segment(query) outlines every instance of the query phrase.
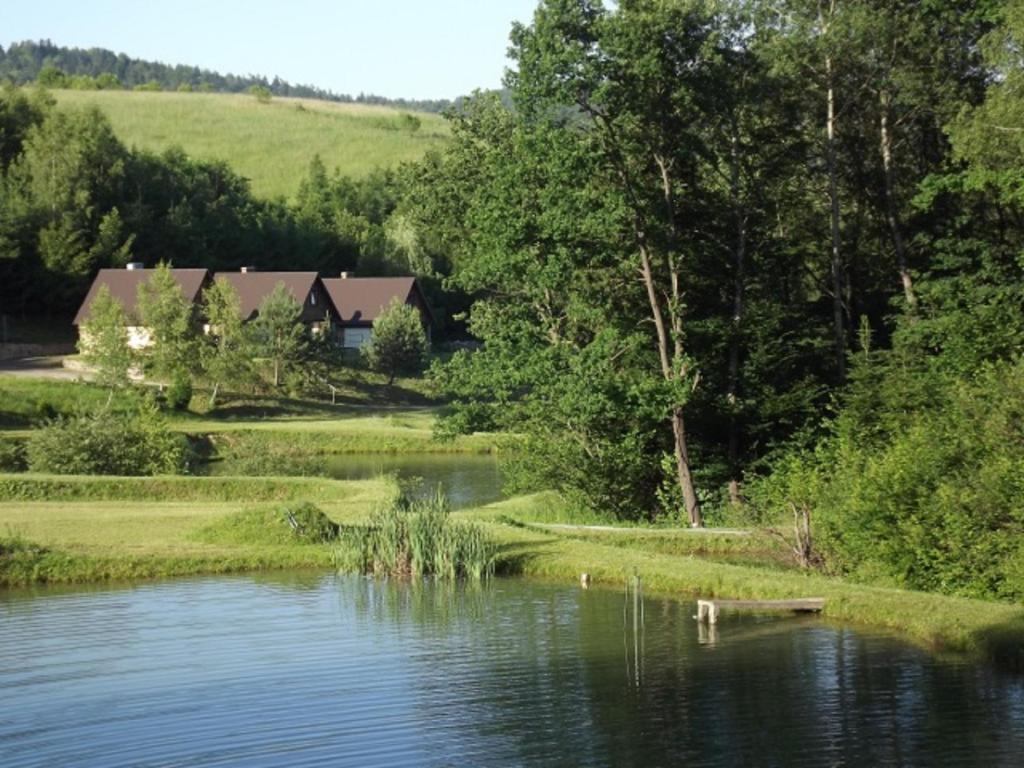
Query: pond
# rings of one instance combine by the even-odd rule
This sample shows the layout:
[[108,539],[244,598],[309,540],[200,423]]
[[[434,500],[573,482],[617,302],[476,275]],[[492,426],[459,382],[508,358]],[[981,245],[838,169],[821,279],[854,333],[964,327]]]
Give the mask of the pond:
[[815,619],[724,617],[713,636],[697,629],[693,602],[647,599],[635,634],[631,605],[615,590],[561,587],[508,579],[480,587],[369,581],[363,578],[302,573],[179,580],[130,588],[0,593],[0,751],[5,768],[29,766],[669,766],[1019,766],[1024,749],[1024,680],[979,665],[936,657],[892,637],[859,631]]
[[[323,473],[330,478],[352,480],[365,479],[392,473],[396,474],[412,494],[433,494],[439,486],[447,496],[453,509],[463,509],[490,503],[502,498],[502,478],[497,458],[491,454],[363,454],[355,453],[323,458]],[[220,461],[209,464],[209,474],[229,475],[235,472],[231,461]]]

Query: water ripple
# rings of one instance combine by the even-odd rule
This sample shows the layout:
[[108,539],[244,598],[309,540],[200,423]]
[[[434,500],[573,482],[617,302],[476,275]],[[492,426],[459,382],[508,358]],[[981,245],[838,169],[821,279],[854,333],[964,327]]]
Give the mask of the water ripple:
[[372,582],[364,579],[287,574],[272,577],[195,579],[100,591],[0,594],[0,764],[7,768],[38,766],[146,767],[201,766],[635,766],[686,765],[846,766],[1019,765],[1024,749],[1024,683],[982,667],[940,660],[893,639],[801,619],[726,618],[714,638],[699,637],[690,603],[648,600],[640,633],[624,622],[622,595],[499,580],[488,588]]

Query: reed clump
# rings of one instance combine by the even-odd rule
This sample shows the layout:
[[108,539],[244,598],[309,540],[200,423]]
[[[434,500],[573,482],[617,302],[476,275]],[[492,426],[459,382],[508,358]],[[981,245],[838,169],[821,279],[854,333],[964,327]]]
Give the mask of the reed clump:
[[405,577],[433,576],[446,579],[466,578],[478,580],[493,576],[498,547],[477,523],[452,522],[447,498],[439,490],[435,495],[424,498],[414,498],[404,495],[391,504],[374,512],[368,526],[347,528],[342,533],[343,546],[339,553],[339,564],[372,574]]

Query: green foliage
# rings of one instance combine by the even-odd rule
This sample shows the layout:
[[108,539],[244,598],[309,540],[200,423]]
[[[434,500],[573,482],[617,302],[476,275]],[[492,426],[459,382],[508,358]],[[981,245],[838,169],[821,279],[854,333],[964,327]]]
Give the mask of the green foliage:
[[129,345],[128,319],[122,304],[111,296],[107,286],[101,286],[91,304],[89,317],[80,325],[78,346],[83,362],[95,369],[97,382],[107,387],[125,387],[129,382],[129,375],[137,361],[136,351]]
[[215,406],[217,392],[223,387],[229,386],[235,391],[239,391],[254,381],[253,360],[256,352],[249,326],[244,321],[241,314],[240,300],[233,286],[228,281],[220,280],[213,283],[203,293],[203,314],[209,330],[201,339],[200,360],[205,376],[214,383],[214,389],[210,399],[210,407]]
[[65,72],[59,68],[51,65],[43,67],[39,72],[37,78],[37,83],[41,86],[47,88],[64,88],[67,82],[67,76]]
[[27,463],[25,453],[25,446],[23,441],[9,440],[0,438],[0,472],[19,472],[27,469]]
[[423,370],[428,352],[428,342],[419,311],[396,297],[386,309],[374,320],[371,341],[362,348],[361,352],[370,368],[387,375],[390,385],[399,374],[414,375]]
[[283,284],[278,284],[272,292],[264,299],[259,308],[257,317],[253,322],[253,336],[259,356],[266,359],[271,366],[273,387],[281,386],[283,376],[290,371],[291,367],[304,358],[309,342],[306,326],[301,321],[302,307]]
[[164,394],[164,398],[167,405],[170,409],[178,411],[187,410],[191,401],[193,394],[193,390],[191,381],[187,374],[182,371],[178,371],[173,376]]
[[171,380],[172,388],[176,383],[180,392],[184,381],[190,386],[190,373],[197,367],[198,329],[195,317],[195,307],[185,296],[181,287],[175,279],[168,264],[161,263],[152,272],[151,276],[139,285],[138,296],[139,323],[148,335],[149,344],[140,351],[147,373],[154,376]]
[[91,414],[69,417],[58,417],[32,433],[27,443],[27,459],[30,471],[59,474],[84,474],[138,476],[184,473],[189,466],[190,452],[186,437],[170,431],[154,405],[142,406],[137,413],[125,415],[104,410]]
[[1019,362],[995,365],[966,382],[919,370],[916,378],[932,381],[928,400],[912,405],[916,393],[893,389],[890,399],[879,402],[876,386],[854,387],[847,405],[834,424],[831,438],[812,455],[792,456],[777,464],[775,472],[754,496],[766,514],[777,512],[780,504],[805,503],[814,509],[818,538],[833,570],[867,580],[964,596],[1018,598],[1024,595],[1024,583],[1020,579],[1021,535],[1024,531],[1024,430],[1024,366]]
[[497,553],[496,545],[479,525],[472,523],[454,523],[450,521],[447,499],[439,491],[435,496],[422,499],[399,498],[396,502],[374,513],[368,527],[348,529],[342,532],[343,547],[338,558],[344,562],[353,560],[358,569],[378,574],[403,577],[431,575],[448,579],[465,577],[479,580],[493,575]]
[[271,102],[272,94],[270,89],[263,85],[259,84],[255,84],[249,87],[249,93],[254,96],[259,103],[265,104]]

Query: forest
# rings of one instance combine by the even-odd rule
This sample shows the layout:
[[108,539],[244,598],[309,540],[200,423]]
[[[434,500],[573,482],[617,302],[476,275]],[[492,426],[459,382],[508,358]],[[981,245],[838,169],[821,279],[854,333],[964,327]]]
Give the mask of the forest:
[[440,429],[447,435],[494,429],[517,436],[508,475],[515,489],[556,488],[570,504],[631,520],[769,526],[791,541],[805,566],[867,582],[971,596],[1024,597],[1024,263],[1022,220],[1024,197],[1024,5],[1016,0],[814,0],[621,0],[543,0],[530,23],[513,27],[505,96],[479,93],[448,113],[455,138],[421,162],[355,182],[313,163],[295,203],[257,201],[226,165],[196,162],[176,151],[157,156],[123,147],[98,111],[59,111],[41,90],[7,87],[0,97],[0,300],[5,312],[68,316],[98,268],[136,260],[222,268],[254,263],[263,266],[421,275],[453,326],[483,343],[435,364],[430,374],[450,403]]

